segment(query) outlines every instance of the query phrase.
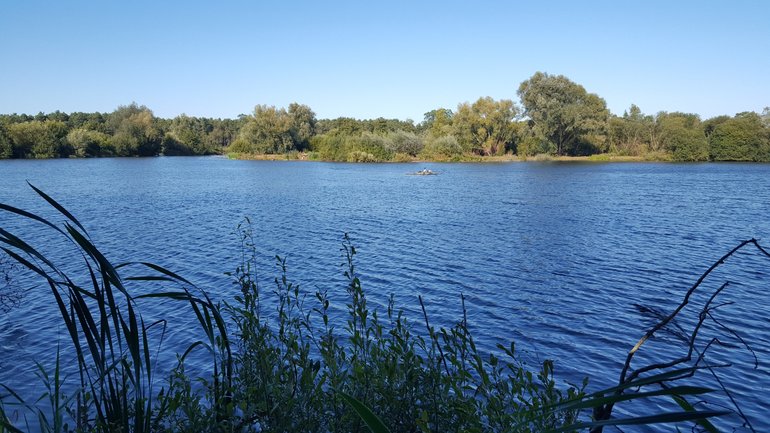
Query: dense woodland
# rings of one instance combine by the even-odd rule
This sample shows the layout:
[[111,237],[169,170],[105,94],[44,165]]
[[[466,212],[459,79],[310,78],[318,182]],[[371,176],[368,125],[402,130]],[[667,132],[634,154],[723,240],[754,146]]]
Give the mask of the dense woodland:
[[635,104],[620,116],[610,113],[603,99],[563,76],[538,72],[518,86],[519,101],[483,97],[474,102],[460,103],[455,109],[439,108],[426,113],[422,121],[387,119],[360,120],[351,118],[318,119],[310,107],[295,102],[286,109],[257,104],[252,114],[233,119],[213,119],[181,115],[171,119],[157,118],[149,108],[133,103],[109,113],[49,113],[0,115],[0,158],[35,158],[228,154],[306,156],[311,159],[359,162],[426,160],[464,160],[507,154],[524,158],[539,155],[566,156],[606,155],[640,157],[652,160],[699,161],[770,161],[770,107],[760,113],[746,112],[702,120],[697,114],[676,112],[643,113]]

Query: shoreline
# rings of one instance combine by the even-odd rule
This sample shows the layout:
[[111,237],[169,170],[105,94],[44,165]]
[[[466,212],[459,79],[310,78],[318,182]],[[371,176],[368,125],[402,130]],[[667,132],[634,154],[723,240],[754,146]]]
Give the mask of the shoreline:
[[357,163],[367,164],[372,163],[506,163],[529,162],[647,162],[672,162],[669,158],[637,156],[629,156],[606,154],[599,154],[588,156],[564,156],[538,155],[521,158],[516,155],[483,156],[475,155],[463,155],[451,158],[429,159],[415,157],[411,158],[402,158],[372,162],[360,162],[322,159],[314,157],[313,152],[299,152],[283,154],[261,154],[229,153],[221,155],[229,159],[239,160],[274,161],[293,161]]

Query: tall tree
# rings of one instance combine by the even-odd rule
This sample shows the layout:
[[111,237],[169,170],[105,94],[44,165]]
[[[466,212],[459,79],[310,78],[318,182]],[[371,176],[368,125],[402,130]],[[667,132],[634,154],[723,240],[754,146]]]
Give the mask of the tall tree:
[[288,113],[291,119],[290,133],[296,149],[300,150],[304,150],[308,148],[310,139],[315,135],[316,121],[315,113],[306,105],[295,103],[291,103],[288,108]]
[[248,118],[246,123],[241,130],[238,137],[231,147],[232,151],[256,154],[273,154],[286,152],[294,149],[294,143],[291,133],[292,119],[284,108],[277,109],[275,106],[257,105],[252,116]]
[[419,125],[419,129],[427,132],[434,137],[440,137],[451,133],[451,128],[454,115],[453,111],[450,109],[442,108],[438,108],[425,113],[423,122]]
[[146,107],[133,103],[127,106],[120,106],[112,113],[108,115],[108,127],[113,136],[111,142],[119,156],[152,156],[160,154],[162,135],[157,125],[156,120],[151,110]]
[[457,111],[453,118],[453,126],[458,142],[467,151],[483,155],[492,155],[501,154],[508,150],[515,152],[515,145],[516,125],[514,121],[519,112],[512,100],[502,100],[496,101],[490,97],[482,97],[472,104],[463,103],[458,106]]
[[595,94],[589,93],[580,85],[573,82],[563,75],[550,75],[546,73],[538,72],[520,84],[518,92],[525,110],[524,114],[528,117],[535,136],[552,144],[557,155],[574,155],[580,152],[580,145],[596,139],[592,136],[600,137],[604,134],[609,114],[604,100]]

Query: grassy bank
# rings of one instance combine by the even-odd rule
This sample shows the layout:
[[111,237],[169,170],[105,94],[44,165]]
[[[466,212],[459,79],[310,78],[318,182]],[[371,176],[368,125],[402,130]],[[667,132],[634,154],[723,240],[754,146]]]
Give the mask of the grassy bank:
[[[76,365],[66,366],[39,366],[46,390],[40,399],[24,399],[8,388],[0,387],[0,432],[19,432],[29,423],[46,432],[258,432],[361,432],[369,428],[379,432],[524,432],[599,431],[606,425],[688,422],[713,428],[706,419],[728,413],[724,410],[708,410],[694,404],[714,389],[702,386],[679,386],[680,379],[700,376],[700,360],[678,360],[663,367],[638,366],[629,370],[634,353],[656,330],[650,330],[629,355],[618,386],[586,394],[586,382],[573,386],[556,379],[556,363],[548,359],[537,365],[527,365],[518,358],[514,342],[501,341],[494,353],[479,351],[469,325],[462,294],[457,298],[457,323],[449,328],[435,327],[430,320],[431,306],[420,303],[422,318],[407,318],[392,296],[385,312],[369,307],[363,282],[358,277],[355,246],[346,235],[341,243],[346,298],[343,317],[332,315],[329,292],[321,290],[308,291],[291,281],[286,260],[276,256],[276,275],[272,287],[259,287],[255,277],[255,247],[249,222],[240,225],[241,257],[232,274],[235,295],[219,302],[181,276],[157,265],[141,262],[113,264],[91,241],[82,224],[51,198],[36,190],[66,222],[62,225],[8,205],[0,205],[2,214],[48,228],[77,249],[82,260],[80,271],[74,271],[70,260],[63,267],[47,258],[33,241],[26,241],[0,227],[0,245],[9,258],[38,275],[56,305],[68,337]],[[167,325],[163,318],[146,318],[141,313],[143,304],[165,301],[195,317],[197,340],[185,348],[156,348],[152,336]],[[664,412],[612,418],[613,406],[650,398],[669,409]],[[196,351],[208,365],[200,375],[190,376],[184,362]],[[157,367],[160,349],[178,351],[176,365]],[[718,261],[691,289],[738,249],[757,244],[754,240],[745,242]],[[62,370],[75,371],[76,384],[63,386]],[[169,377],[157,377],[153,371],[170,371]],[[694,342],[705,313],[691,335]]]

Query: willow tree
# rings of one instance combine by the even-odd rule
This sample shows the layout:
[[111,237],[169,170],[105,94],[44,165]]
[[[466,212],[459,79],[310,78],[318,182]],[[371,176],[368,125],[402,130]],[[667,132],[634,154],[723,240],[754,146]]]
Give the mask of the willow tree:
[[294,103],[289,106],[288,112],[285,108],[276,108],[275,106],[257,105],[252,116],[248,117],[237,138],[233,143],[230,151],[257,154],[275,154],[308,148],[309,139],[314,135],[316,122],[315,114],[308,106]]
[[537,138],[550,144],[557,155],[574,155],[579,153],[581,143],[596,145],[603,135],[607,125],[609,113],[604,100],[595,94],[587,92],[584,87],[573,82],[563,75],[551,75],[538,71],[529,79],[521,83],[518,92],[525,110],[524,115],[528,117],[532,131]]
[[515,151],[516,125],[514,121],[518,113],[518,109],[512,100],[502,100],[496,101],[490,97],[482,97],[472,104],[464,103],[460,104],[452,120],[456,138],[464,150],[483,155],[492,155],[501,154],[508,150]]
[[157,124],[157,120],[150,109],[145,106],[132,103],[126,106],[120,106],[106,117],[108,130],[112,135],[111,143],[114,147],[116,154],[120,156],[154,156],[160,153],[162,136]]

